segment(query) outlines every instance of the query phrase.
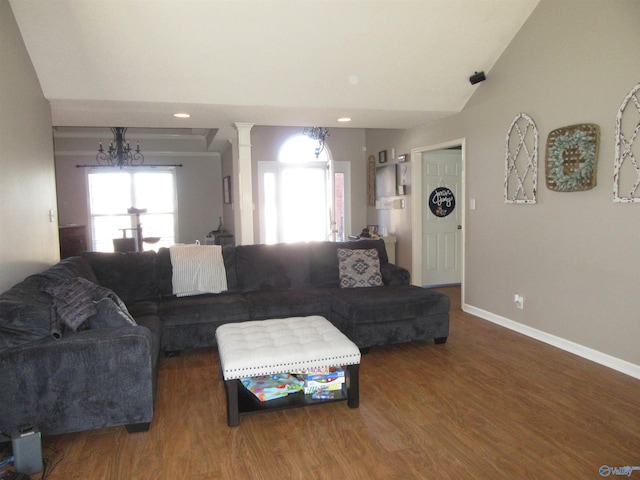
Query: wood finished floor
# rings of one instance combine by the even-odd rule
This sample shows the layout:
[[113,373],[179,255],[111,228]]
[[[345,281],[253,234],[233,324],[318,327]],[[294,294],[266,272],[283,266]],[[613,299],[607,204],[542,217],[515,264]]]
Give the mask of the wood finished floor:
[[128,434],[123,427],[43,438],[44,455],[58,462],[47,478],[58,479],[247,479],[576,479],[600,478],[599,466],[640,466],[640,381],[461,312],[458,287],[440,289],[452,297],[450,340],[444,345],[422,342],[374,348],[362,358],[360,373],[360,408],[350,410],[345,402],[243,417],[238,428],[227,427],[223,385],[218,375],[218,358],[215,348],[185,352],[179,357],[161,359],[155,417],[148,433]]

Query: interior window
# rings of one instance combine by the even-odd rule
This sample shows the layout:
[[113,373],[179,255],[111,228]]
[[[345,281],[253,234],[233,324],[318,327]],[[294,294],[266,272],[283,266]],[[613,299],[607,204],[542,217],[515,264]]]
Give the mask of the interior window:
[[177,211],[175,180],[175,170],[171,168],[155,169],[145,169],[110,171],[99,170],[89,171],[88,177],[92,246],[92,251],[114,252],[114,240],[125,237],[136,238],[137,215],[127,213],[129,208],[146,209],[145,213],[139,215],[143,239],[141,250],[156,250],[161,247],[167,247],[175,243],[175,230]]

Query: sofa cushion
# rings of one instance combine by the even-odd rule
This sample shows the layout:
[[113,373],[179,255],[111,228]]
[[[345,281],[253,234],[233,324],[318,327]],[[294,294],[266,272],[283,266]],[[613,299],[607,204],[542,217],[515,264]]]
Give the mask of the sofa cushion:
[[338,248],[337,252],[339,268],[340,288],[370,287],[379,286],[383,284],[380,269],[380,265],[377,250],[373,249],[359,249],[357,250]]
[[408,285],[411,283],[410,272],[406,269],[397,265],[390,263],[385,264],[381,264],[380,267],[382,278],[385,285],[395,286],[402,285]]
[[362,240],[339,243],[337,248],[365,249],[374,249],[377,251],[379,260],[381,265],[389,263],[388,257],[384,240],[380,239],[362,239]]
[[236,254],[234,246],[223,246],[222,249],[223,256],[227,277],[227,292],[233,292],[238,290],[238,283],[236,265]]
[[250,307],[250,318],[253,320],[264,319],[283,318],[295,316],[299,316],[318,315],[328,317],[331,311],[331,298],[325,289],[319,289],[311,287],[294,289],[283,291],[261,292],[253,292],[245,294],[244,297]]
[[74,274],[78,277],[83,278],[93,283],[97,284],[99,283],[95,274],[92,268],[86,260],[80,256],[70,257],[61,261],[58,265],[63,265],[68,263]]
[[96,314],[88,318],[88,324],[91,329],[108,328],[116,328],[126,326],[133,326],[138,325],[129,313],[124,304],[118,304],[110,298],[103,298],[95,302]]
[[283,272],[276,269],[271,272],[264,275],[256,275],[244,280],[243,285],[243,292],[264,291],[270,291],[285,290],[291,288],[291,282]]
[[263,291],[283,290],[308,286],[310,281],[309,260],[309,246],[305,243],[295,243],[293,244],[284,244],[268,245],[260,244],[239,246],[235,248],[236,258],[236,271],[239,287],[242,292]]
[[139,317],[150,316],[158,316],[158,302],[152,301],[144,301],[142,302],[137,302],[126,307],[131,316],[135,319]]
[[311,284],[317,287],[339,287],[339,277],[337,257],[337,243],[331,242],[315,242],[311,244],[310,253],[310,280]]
[[437,314],[448,314],[450,303],[448,296],[434,290],[408,285],[402,286],[385,286],[362,289],[327,289],[332,298],[332,310],[341,316],[349,319],[351,323],[364,324],[375,324],[381,322],[390,322],[421,317]]
[[145,252],[123,253],[85,252],[81,255],[92,268],[99,284],[113,291],[127,304],[139,301],[157,299],[159,295],[156,267],[156,253],[152,251]]
[[244,321],[249,319],[249,306],[242,295],[223,293],[219,294],[207,294],[189,297],[174,297],[162,299],[158,307],[158,313],[165,325],[176,325],[210,323],[218,325],[228,321]]
[[207,294],[190,297],[172,297],[162,299],[159,303],[158,312],[163,324],[162,347],[165,351],[179,350],[204,347],[210,347],[215,345],[215,330],[224,323],[249,321],[249,305],[241,294],[219,293],[221,294]]
[[169,248],[163,247],[158,249],[156,257],[156,268],[158,283],[158,292],[160,296],[169,296],[173,295],[172,278],[172,266]]
[[73,278],[78,277],[83,278],[97,284],[99,283],[92,268],[85,259],[79,256],[72,257],[69,257],[62,260],[40,274],[48,278]]

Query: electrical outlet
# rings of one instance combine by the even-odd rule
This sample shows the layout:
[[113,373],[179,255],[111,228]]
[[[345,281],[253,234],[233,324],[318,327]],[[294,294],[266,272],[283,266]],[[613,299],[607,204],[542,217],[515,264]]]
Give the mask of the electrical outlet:
[[514,295],[514,301],[516,308],[520,309],[524,309],[524,297],[521,295],[517,293],[515,294]]

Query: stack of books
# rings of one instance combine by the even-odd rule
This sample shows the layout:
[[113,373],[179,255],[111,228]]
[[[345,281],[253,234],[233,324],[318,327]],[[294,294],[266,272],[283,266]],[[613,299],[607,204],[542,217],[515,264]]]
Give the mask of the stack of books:
[[242,385],[252,393],[262,402],[268,401],[286,396],[291,393],[299,392],[304,387],[304,382],[298,379],[297,377],[290,374],[279,374],[242,378],[241,381]]
[[299,372],[295,372],[296,377],[303,382],[303,390],[305,394],[314,394],[321,391],[324,392],[340,390],[345,382],[345,373],[343,368],[339,367],[321,367]]
[[314,400],[321,399],[340,398],[342,387],[345,383],[345,370],[340,367],[320,367],[302,371],[245,378],[240,379],[243,386],[262,402],[272,400],[302,391]]

